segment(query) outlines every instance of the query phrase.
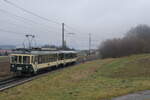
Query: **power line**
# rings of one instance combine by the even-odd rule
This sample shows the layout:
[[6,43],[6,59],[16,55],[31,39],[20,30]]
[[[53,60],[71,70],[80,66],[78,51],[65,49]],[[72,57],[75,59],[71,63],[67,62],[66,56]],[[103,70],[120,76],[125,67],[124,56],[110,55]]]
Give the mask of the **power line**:
[[76,33],[81,33],[79,31],[75,29],[70,26],[65,24],[66,27],[72,30],[78,32]]
[[[19,16],[10,12],[7,11],[3,9],[0,9],[0,12],[4,13],[8,15],[10,15],[16,18],[20,18],[25,21],[31,22],[33,24],[40,25],[43,26],[35,21],[25,18],[21,16]],[[58,33],[50,30],[50,31],[49,30],[47,31],[56,33]],[[48,27],[50,26],[42,25]],[[45,28],[47,30],[44,26],[43,28]]]
[[[33,24],[39,25],[42,26],[41,24],[38,23],[35,21],[17,15],[7,11],[3,9],[0,9],[0,12],[4,13],[13,17],[15,17],[15,18],[20,18],[25,21],[25,22],[28,21],[28,22],[31,22]],[[53,32],[53,33],[57,33],[56,31],[52,31],[52,30],[47,29],[45,27],[43,27],[45,32],[45,29],[47,30],[47,32]],[[14,25],[17,26],[17,24],[14,23],[10,23]],[[46,27],[49,27],[45,25]],[[26,27],[26,28],[29,28],[29,27]],[[18,20],[18,19],[17,19]],[[32,25],[31,25],[32,26]],[[44,25],[43,25],[44,26]]]
[[21,35],[21,32],[16,32],[8,30],[2,29],[0,29],[1,32],[12,33],[16,34],[19,35],[17,34]]
[[84,33],[85,35],[85,32],[82,32],[77,29],[72,27],[69,25],[65,24],[65,27],[71,30],[76,32],[77,35],[79,33],[82,34]]
[[[82,32],[68,25],[65,24],[65,26],[67,29],[65,29],[65,31],[69,32],[69,33],[73,33],[77,35],[80,35],[80,39],[82,37],[82,38],[88,38],[88,36],[86,35],[85,34],[87,34],[87,33]],[[81,36],[81,34],[84,34],[83,36]],[[69,28],[71,31],[68,31]],[[80,33],[78,34],[78,33]],[[72,32],[71,31],[72,31]],[[75,32],[74,32],[75,31]]]
[[[82,37],[83,38],[85,38],[89,40],[85,42],[88,42],[89,54],[90,55],[92,47],[93,47],[93,42],[97,42],[99,40],[92,40],[91,35],[90,33],[88,37],[86,36],[88,35],[84,35],[84,37]],[[66,27],[72,30],[77,32],[77,31],[81,34],[83,34],[77,30],[73,28],[72,27],[65,24]],[[68,30],[65,29],[65,31],[69,32],[68,31]],[[80,36],[79,38],[78,36],[78,39],[81,38],[81,37],[81,35]],[[84,42],[82,41],[84,40],[80,41],[80,42]]]
[[[35,13],[25,9],[10,1],[6,0],[4,0],[5,2],[23,11],[24,12],[25,12],[39,18],[46,21],[60,25],[61,24],[55,21],[49,20],[49,19],[39,15]],[[78,33],[82,33],[77,30],[67,25],[65,25],[65,27],[67,27],[72,30],[76,31]],[[64,34],[64,28],[62,28],[63,30],[62,29],[63,33],[61,34]],[[63,46],[64,44],[64,39],[62,39],[63,41]],[[89,41],[91,41],[90,38]],[[62,37],[64,37],[63,35]],[[90,43],[89,42],[89,44],[90,44]],[[63,26],[63,27],[64,27],[64,26]]]
[[21,7],[10,1],[6,0],[4,0],[5,2],[23,11],[27,13],[37,17],[41,19],[52,23],[59,24],[59,25],[61,24],[55,21],[50,20],[47,18],[41,16],[35,13],[25,9]]
[[3,9],[0,9],[0,11],[6,14],[8,14],[15,17],[19,18],[23,18],[21,19],[31,22],[35,24],[37,24],[37,23],[31,20],[17,15],[7,11]]

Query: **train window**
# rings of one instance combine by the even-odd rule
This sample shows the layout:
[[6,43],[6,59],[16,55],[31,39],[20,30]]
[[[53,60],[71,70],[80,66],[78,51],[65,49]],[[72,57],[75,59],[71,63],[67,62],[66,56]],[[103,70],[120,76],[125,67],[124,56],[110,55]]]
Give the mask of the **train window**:
[[64,54],[64,58],[67,59],[68,59],[68,54]]
[[50,54],[49,56],[49,60],[47,61],[51,62],[51,58],[52,58]]
[[70,54],[70,59],[74,58],[73,57],[73,53]]
[[61,60],[60,54],[58,54],[58,60]]
[[22,56],[18,56],[19,59],[18,60],[21,65],[22,62]]
[[47,55],[45,55],[45,63],[49,62],[47,60]]
[[41,64],[42,62],[42,56],[38,56],[38,64]]
[[46,56],[42,55],[42,63],[45,63],[45,57]]
[[46,63],[46,55],[44,55],[43,58],[43,62]]
[[53,62],[54,60],[54,55],[52,53],[50,56],[50,62]]
[[50,56],[48,54],[47,56],[47,64],[49,61]]
[[74,54],[72,52],[71,57],[72,58],[74,58]]
[[73,53],[71,53],[70,56],[71,60],[73,57]]
[[47,63],[50,62],[50,55],[47,55],[46,58]]
[[73,53],[71,53],[70,56],[71,60],[73,57]]
[[36,61],[34,61],[36,65],[38,62],[38,57],[36,55],[34,60]]
[[67,54],[64,54],[64,59],[67,59]]
[[63,60],[64,58],[64,54],[62,53],[60,54],[59,55],[59,60]]
[[42,62],[45,63],[46,63],[46,55],[43,55],[42,58]]
[[73,56],[73,58],[76,58],[77,56],[78,55],[74,53]]
[[70,59],[72,56],[72,54],[70,53],[68,54],[66,54],[66,59]]
[[68,54],[68,59],[71,59],[72,57],[72,53]]
[[46,63],[47,62],[46,55],[44,55],[43,58],[43,62]]
[[48,61],[51,62],[53,62],[57,60],[57,54],[50,54],[48,57]]
[[12,56],[11,59],[12,63],[17,63],[17,56]]
[[48,59],[48,55],[45,55],[45,62],[48,63],[49,62]]
[[32,55],[31,61],[34,65],[35,64],[34,59],[34,57]]
[[30,63],[30,57],[28,56],[23,56],[23,63],[28,64]]
[[66,54],[66,59],[69,59],[69,54]]
[[54,54],[53,57],[54,57],[54,61],[58,60],[57,59],[57,54]]

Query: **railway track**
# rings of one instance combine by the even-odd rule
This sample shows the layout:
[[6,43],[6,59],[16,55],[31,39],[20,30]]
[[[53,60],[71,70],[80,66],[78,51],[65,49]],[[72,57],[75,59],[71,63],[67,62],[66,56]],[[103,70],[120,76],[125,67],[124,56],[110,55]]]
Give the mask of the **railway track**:
[[13,87],[20,85],[33,80],[43,76],[45,76],[53,71],[56,71],[61,69],[65,67],[61,67],[59,68],[52,69],[45,71],[41,72],[38,74],[34,76],[28,77],[19,77],[21,78],[17,77],[14,77],[3,80],[0,81],[0,92]]
[[35,76],[27,77],[19,77],[21,78],[17,77],[13,77],[5,80],[0,81],[0,92],[13,87],[20,85],[33,80],[46,75],[52,71],[48,71],[45,73],[41,73]]
[[[46,75],[53,71],[55,71],[59,70],[63,68],[68,67],[68,66],[65,66],[65,67],[61,67],[52,69],[45,72],[45,71],[38,74],[38,75],[30,77],[20,77],[22,78],[16,77],[12,77],[4,80],[0,80],[0,92],[13,87],[20,85],[33,80]],[[74,65],[77,65],[81,63],[83,62],[79,62]],[[70,68],[70,66],[75,66],[73,65],[69,65]]]
[[23,79],[19,78],[13,78],[8,80],[2,81],[0,83],[0,91],[2,91],[10,88],[24,83],[26,82],[26,79],[24,77]]

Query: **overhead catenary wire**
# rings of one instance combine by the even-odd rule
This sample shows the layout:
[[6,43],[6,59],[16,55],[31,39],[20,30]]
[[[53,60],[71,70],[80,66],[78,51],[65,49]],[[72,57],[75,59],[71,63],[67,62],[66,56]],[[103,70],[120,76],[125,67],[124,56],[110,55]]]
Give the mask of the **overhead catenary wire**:
[[17,15],[7,11],[8,10],[0,9],[1,12],[5,13],[18,18],[22,18],[24,20],[31,22],[35,24],[37,24],[37,23],[31,20]]
[[4,0],[5,2],[23,11],[34,16],[46,21],[60,25],[61,24],[57,22],[44,17],[37,14],[26,9],[21,7],[14,3],[10,1],[6,0]]
[[26,34],[22,34],[21,32],[16,32],[8,30],[2,29],[0,28],[1,33],[2,32],[11,33],[19,35],[24,35]]
[[[1,27],[0,31],[3,32],[14,34],[15,34],[23,36],[24,35],[21,35],[21,32],[16,32],[8,30],[8,27],[6,31],[6,29],[2,29]],[[6,14],[10,14],[14,17],[17,18],[21,18],[22,20],[22,17],[18,16],[15,16],[15,14],[10,13],[2,9],[0,9],[0,12],[2,12]],[[11,24],[14,26],[19,26],[15,23],[8,23]],[[27,20],[28,21],[30,20],[23,18],[25,21]],[[35,40],[34,43],[35,41],[35,46],[37,46],[37,44]],[[54,32],[52,33],[56,33],[58,32]],[[4,21],[3,19],[2,21]],[[8,20],[7,22],[9,22]],[[5,25],[7,25],[6,23]],[[52,31],[51,30],[51,32],[52,32]]]
[[[88,38],[88,35],[85,35],[88,33],[82,32],[74,28],[69,25],[65,24],[65,30],[66,32],[75,34],[83,38]],[[84,34],[82,37],[81,34]]]
[[82,33],[81,32],[74,28],[73,28],[70,26],[66,24],[65,23],[65,27],[69,29],[78,33]]
[[[39,24],[39,23],[30,19],[24,18],[26,17],[19,16],[6,10],[2,9],[0,9],[0,12],[4,13],[10,16],[12,16],[16,18],[17,18],[16,20],[18,20],[19,17],[20,19],[21,17],[21,21],[22,19],[25,23],[26,21],[29,22],[31,25],[31,23],[36,25],[40,25],[41,26],[47,30],[49,32],[58,33],[58,32],[47,29],[45,28],[50,26],[48,26]],[[47,26],[45,27],[42,26]],[[33,26],[33,25],[32,24],[32,26]],[[45,31],[45,30],[44,29],[44,31]]]
[[[84,38],[88,38],[90,36],[86,35],[87,34],[89,33],[82,32],[78,30],[75,28],[74,28],[67,24],[65,24],[65,28],[66,26],[65,31],[71,33],[76,33],[74,34],[79,35],[81,36],[80,37]],[[93,40],[91,41],[100,41],[95,39]],[[82,37],[80,34],[84,34]],[[66,28],[67,28],[67,29],[66,30]],[[92,35],[92,34],[91,33],[91,35]],[[78,34],[78,33],[79,33],[79,34]]]
[[[47,22],[56,23],[54,24],[60,25],[61,25],[61,24],[57,22],[44,17],[39,15],[40,14],[35,13],[24,8],[8,0],[4,0],[6,3],[11,5],[21,10],[22,10],[22,11],[34,16],[39,18]],[[77,33],[82,34],[83,34],[83,33],[76,29],[71,27],[70,26],[65,24],[65,27],[68,28],[64,30],[66,31],[67,29],[67,32],[72,33],[79,34]],[[74,30],[72,31],[68,31],[68,29],[70,30]],[[85,34],[85,33],[84,32],[84,34]]]
[[[89,35],[83,35],[82,37],[80,34],[83,34],[82,32],[79,31],[80,31],[74,28],[73,28],[70,26],[65,24],[65,25],[67,29],[65,29],[66,32],[73,33],[76,34],[77,37],[76,38],[78,38],[78,40],[80,40],[80,46],[82,41],[82,45],[84,45],[85,42],[86,44],[90,44],[86,46],[90,46],[88,48],[90,50],[91,48],[94,48],[98,46],[98,44],[97,43],[99,40],[95,40],[95,39],[93,39],[91,40],[91,38],[89,38]],[[72,37],[70,35],[66,35],[66,37]],[[85,32],[84,34],[86,34]],[[72,30],[70,31],[70,30]],[[75,33],[74,32],[75,31]],[[80,33],[78,34],[78,33]],[[83,39],[84,38],[84,40]],[[85,39],[87,39],[85,40]],[[69,31],[68,30],[69,30]],[[72,32],[71,31],[72,31]],[[81,38],[82,38],[82,39]],[[81,40],[80,39],[81,39]],[[78,42],[78,41],[77,42]]]

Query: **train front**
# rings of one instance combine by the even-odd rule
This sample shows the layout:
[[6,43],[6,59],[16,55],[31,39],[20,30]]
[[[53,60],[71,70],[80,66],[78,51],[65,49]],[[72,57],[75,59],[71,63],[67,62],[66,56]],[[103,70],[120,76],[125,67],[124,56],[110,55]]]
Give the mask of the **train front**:
[[32,67],[32,62],[33,58],[32,60],[33,57],[31,55],[23,54],[11,54],[10,57],[10,71],[20,75],[21,73],[21,75],[24,74],[30,74],[34,72],[33,65]]

